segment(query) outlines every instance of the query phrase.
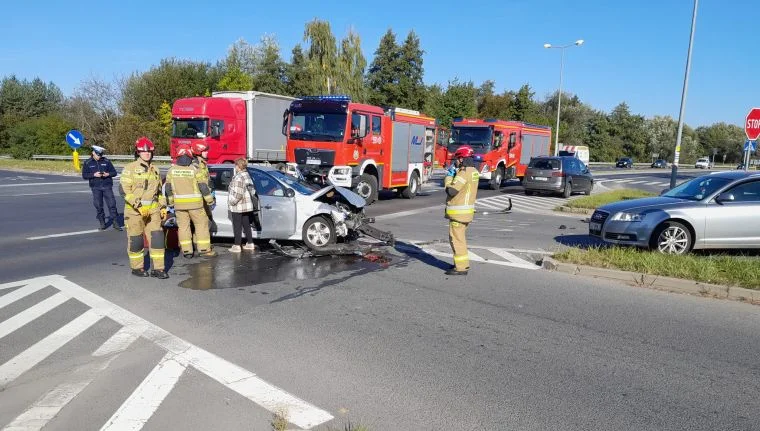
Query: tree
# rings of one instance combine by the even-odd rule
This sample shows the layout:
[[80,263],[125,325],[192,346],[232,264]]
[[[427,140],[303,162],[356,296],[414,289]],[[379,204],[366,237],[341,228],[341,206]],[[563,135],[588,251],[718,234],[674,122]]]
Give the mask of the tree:
[[132,113],[145,120],[150,121],[156,120],[158,111],[164,100],[171,104],[180,98],[204,95],[208,91],[215,88],[220,78],[219,71],[212,68],[209,64],[171,58],[161,60],[160,64],[141,74],[133,74],[127,81],[122,92],[122,112],[127,113]]
[[538,110],[537,105],[533,98],[534,98],[535,92],[530,88],[529,84],[523,84],[514,97],[513,105],[514,107],[514,116],[512,119],[519,121],[529,121],[534,117],[535,117]]
[[331,94],[336,82],[337,53],[336,40],[331,30],[329,22],[316,19],[306,24],[304,35],[304,42],[308,42],[307,56],[307,69],[312,79],[312,86],[315,91],[327,94]]
[[280,49],[276,39],[267,36],[263,36],[260,44],[257,48],[257,52],[256,56],[257,60],[255,72],[252,81],[252,86],[253,90],[277,94],[282,94],[286,92],[286,65],[280,56]]
[[0,83],[0,148],[9,146],[7,141],[9,130],[18,124],[32,118],[39,117],[50,113],[57,112],[62,108],[63,94],[55,84],[51,83],[45,84],[39,77],[31,81],[19,79],[12,75],[3,79]]
[[495,118],[505,120],[514,118],[515,114],[515,109],[513,105],[514,93],[505,91],[503,94],[494,94],[495,82],[487,79],[479,88],[477,94],[477,116],[480,118]]
[[424,109],[427,114],[436,117],[442,124],[449,124],[454,117],[474,117],[477,111],[476,100],[477,94],[477,90],[471,81],[465,82],[461,82],[456,78],[448,82],[445,92],[440,86],[434,85],[428,89],[428,95]]
[[365,102],[367,98],[364,83],[364,73],[367,63],[363,55],[361,48],[361,41],[359,35],[351,29],[348,34],[341,42],[340,54],[338,60],[338,91],[348,94],[354,100],[361,102]]
[[172,125],[172,107],[168,102],[164,101],[161,105],[158,112],[158,122],[161,128],[167,135],[171,135]]
[[423,56],[424,52],[421,48],[419,38],[414,31],[410,31],[405,41],[399,50],[398,61],[398,82],[400,97],[398,104],[403,107],[418,110],[422,110],[425,100],[425,86],[423,82],[423,76],[424,72],[423,63]]
[[66,133],[74,126],[67,121],[57,112],[27,119],[11,128],[8,132],[8,146],[14,158],[30,158],[35,154],[67,154],[71,149],[66,145],[65,138]]
[[297,44],[292,51],[290,63],[286,67],[285,77],[286,79],[286,94],[296,97],[309,95],[315,93],[312,89],[312,83],[308,73],[307,61],[304,55],[300,44]]
[[392,30],[389,28],[382,38],[376,51],[375,51],[373,60],[368,70],[366,80],[366,84],[369,94],[369,102],[374,105],[385,106],[398,105],[402,98],[401,90],[399,87],[399,69],[398,65],[400,57],[400,53],[399,48],[396,42],[396,37]]
[[252,77],[243,71],[237,63],[232,62],[225,66],[226,70],[217,86],[218,90],[229,91],[247,91],[253,88],[254,84]]
[[720,158],[722,161],[725,154],[725,160],[732,163],[741,161],[743,156],[742,148],[746,139],[746,135],[741,127],[721,122],[710,125],[697,128],[696,132],[704,155],[713,155],[712,149],[717,149]]
[[65,117],[84,133],[86,138],[93,144],[106,145],[112,140],[116,121],[119,115],[119,92],[115,83],[102,80],[94,76],[90,76],[81,83],[71,98],[66,101]]

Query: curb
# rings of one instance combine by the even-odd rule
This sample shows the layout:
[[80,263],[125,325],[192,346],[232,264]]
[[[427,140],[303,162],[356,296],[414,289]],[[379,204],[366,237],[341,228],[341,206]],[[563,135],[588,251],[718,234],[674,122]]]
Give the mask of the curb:
[[555,212],[561,212],[577,214],[582,214],[589,215],[593,214],[594,210],[590,209],[579,208],[575,208],[564,206],[559,206],[554,209]]
[[760,291],[732,286],[711,284],[688,280],[641,273],[594,267],[560,262],[550,257],[544,257],[541,265],[543,269],[577,275],[618,281],[632,286],[649,288],[664,291],[740,301],[760,305]]

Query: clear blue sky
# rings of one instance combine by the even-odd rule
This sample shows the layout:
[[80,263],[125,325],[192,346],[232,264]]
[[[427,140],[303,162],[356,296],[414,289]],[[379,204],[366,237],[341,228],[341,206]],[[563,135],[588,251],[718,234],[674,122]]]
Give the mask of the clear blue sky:
[[[390,26],[402,40],[411,28],[419,34],[424,52],[425,83],[444,83],[455,76],[478,84],[487,79],[496,80],[497,90],[516,89],[527,81],[540,97],[557,89],[559,78],[560,51],[543,49],[543,43],[563,44],[584,38],[584,46],[567,50],[564,87],[594,107],[608,111],[623,100],[638,114],[678,116],[693,2],[689,0],[575,0],[527,0],[367,2],[329,0],[319,1],[146,1],[43,1],[12,2],[4,6],[4,19],[0,31],[0,76],[11,74],[30,79],[37,76],[56,83],[68,95],[90,74],[107,79],[134,71],[144,71],[166,56],[213,62],[224,57],[228,46],[241,37],[255,44],[264,33],[276,36],[287,60],[294,44],[302,40],[304,24],[315,17],[329,20],[338,39],[352,26],[359,34],[369,62],[383,34]],[[757,0],[702,1],[699,7],[685,121],[693,127],[723,121],[741,125],[750,106],[760,105],[760,88],[755,79],[760,69],[757,38],[760,16]]]

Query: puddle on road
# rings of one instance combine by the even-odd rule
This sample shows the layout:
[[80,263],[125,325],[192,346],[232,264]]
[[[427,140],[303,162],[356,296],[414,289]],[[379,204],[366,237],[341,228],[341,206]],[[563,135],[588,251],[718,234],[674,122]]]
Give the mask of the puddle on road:
[[[243,253],[231,255],[223,253],[218,257],[191,263],[181,269],[189,278],[179,283],[181,287],[196,290],[239,288],[280,281],[316,279],[347,271],[370,271],[381,270],[388,267],[392,260],[386,253],[375,251],[363,255],[331,256],[298,259],[287,257],[268,251],[258,251],[254,253]],[[268,292],[252,290],[252,293],[268,294]]]

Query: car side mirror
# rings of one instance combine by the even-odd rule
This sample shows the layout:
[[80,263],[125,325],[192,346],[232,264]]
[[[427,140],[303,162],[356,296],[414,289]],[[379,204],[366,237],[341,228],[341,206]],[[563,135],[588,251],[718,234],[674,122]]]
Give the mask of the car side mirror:
[[732,193],[728,192],[724,192],[726,193],[722,193],[715,198],[715,200],[718,204],[722,204],[726,203],[733,202],[735,201],[735,197]]
[[671,188],[666,188],[662,190],[659,195],[661,196],[668,192],[670,189]]
[[218,138],[220,137],[222,132],[221,129],[220,124],[217,122],[212,125],[211,132],[211,138]]
[[295,197],[295,192],[294,190],[290,188],[286,188],[286,193],[285,193],[288,198],[292,198]]
[[286,136],[287,136],[287,127],[289,115],[290,112],[289,109],[285,109],[283,113],[283,117],[282,124],[281,133]]

